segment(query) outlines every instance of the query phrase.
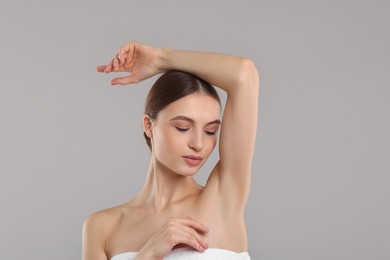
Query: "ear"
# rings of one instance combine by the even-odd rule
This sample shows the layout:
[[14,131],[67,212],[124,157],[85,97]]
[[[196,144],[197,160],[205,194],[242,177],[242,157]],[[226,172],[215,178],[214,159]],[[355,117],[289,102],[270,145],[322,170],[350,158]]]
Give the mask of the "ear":
[[149,115],[145,114],[143,117],[143,127],[144,131],[149,138],[151,139],[153,138],[152,125],[152,120]]

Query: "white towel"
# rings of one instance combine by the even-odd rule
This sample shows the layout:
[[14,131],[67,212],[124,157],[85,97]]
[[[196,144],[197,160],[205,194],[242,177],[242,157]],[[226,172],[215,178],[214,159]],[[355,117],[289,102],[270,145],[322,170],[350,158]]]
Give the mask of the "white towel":
[[[211,248],[206,249],[203,253],[201,253],[192,248],[188,247],[182,247],[171,250],[170,253],[163,259],[166,260],[209,260],[250,260],[250,256],[249,256],[248,252],[244,252],[238,253],[225,249]],[[137,252],[126,252],[128,253],[122,253],[114,256],[109,260],[132,260],[136,256]]]

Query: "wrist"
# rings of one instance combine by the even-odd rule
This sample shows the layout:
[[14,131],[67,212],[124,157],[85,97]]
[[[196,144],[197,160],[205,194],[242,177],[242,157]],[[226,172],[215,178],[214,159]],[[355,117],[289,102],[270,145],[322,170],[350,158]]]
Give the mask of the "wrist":
[[170,48],[160,48],[158,56],[158,62],[157,64],[158,68],[161,72],[165,72],[171,69],[171,67],[169,62],[169,58],[170,52],[173,50]]

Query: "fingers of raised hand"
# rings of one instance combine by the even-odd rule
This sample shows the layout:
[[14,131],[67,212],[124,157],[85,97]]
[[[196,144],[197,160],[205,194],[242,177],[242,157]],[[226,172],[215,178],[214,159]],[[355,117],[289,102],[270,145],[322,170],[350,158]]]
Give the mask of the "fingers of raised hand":
[[119,60],[117,59],[113,59],[111,62],[106,65],[101,65],[96,67],[97,71],[100,72],[108,73],[113,72],[124,72],[126,70],[125,67],[119,64]]
[[111,85],[124,85],[134,83],[140,82],[139,81],[133,73],[132,75],[121,77],[115,78],[111,81]]
[[119,52],[117,55],[118,61],[120,66],[124,65],[126,60],[126,53],[122,54]]
[[112,72],[112,67],[113,69],[112,65],[113,61],[112,61],[106,65],[103,72],[107,73]]
[[117,54],[112,60],[111,62],[106,65],[103,71],[100,72],[104,72],[107,73],[114,72],[118,72],[120,70],[119,65],[119,60]]
[[98,72],[104,72],[106,65],[99,65],[101,66],[97,66],[96,69]]
[[113,68],[115,72],[118,72],[119,71],[119,67],[120,63],[119,57],[117,54],[114,59],[112,61]]
[[[119,57],[122,64],[124,64],[126,60],[127,57],[131,57],[135,50],[135,45],[136,47],[137,42],[134,41],[130,41],[129,43],[120,48],[119,52],[118,53],[118,57]],[[130,62],[129,60],[128,62]]]

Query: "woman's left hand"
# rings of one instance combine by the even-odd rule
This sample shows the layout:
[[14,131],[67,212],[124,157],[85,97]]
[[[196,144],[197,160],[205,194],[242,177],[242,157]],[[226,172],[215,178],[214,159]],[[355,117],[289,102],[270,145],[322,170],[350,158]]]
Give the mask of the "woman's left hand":
[[138,42],[132,41],[127,44],[121,48],[117,55],[113,58],[111,62],[106,65],[98,66],[97,69],[98,72],[103,72],[107,73],[114,72],[128,72],[131,74],[128,76],[114,78],[111,82],[112,85],[120,84],[121,85],[137,83],[143,80],[151,77],[159,73],[164,72],[159,66],[161,62],[161,54],[162,50],[161,48],[157,48],[140,43]]

